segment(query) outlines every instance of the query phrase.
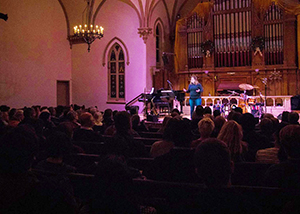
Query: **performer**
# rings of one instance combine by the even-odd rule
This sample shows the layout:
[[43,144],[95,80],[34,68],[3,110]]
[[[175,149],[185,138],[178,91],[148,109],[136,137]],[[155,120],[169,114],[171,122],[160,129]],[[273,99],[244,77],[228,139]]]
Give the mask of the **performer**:
[[224,109],[224,105],[221,103],[220,104],[220,100],[218,99],[216,104],[213,105],[213,109],[215,110],[219,110],[221,114],[225,113]]
[[190,100],[189,98],[190,109],[191,119],[195,106],[201,105],[202,102],[201,97],[201,93],[203,92],[203,88],[201,84],[198,81],[196,76],[194,75],[191,76],[190,84],[187,91],[184,87],[183,91],[187,93],[190,93]]

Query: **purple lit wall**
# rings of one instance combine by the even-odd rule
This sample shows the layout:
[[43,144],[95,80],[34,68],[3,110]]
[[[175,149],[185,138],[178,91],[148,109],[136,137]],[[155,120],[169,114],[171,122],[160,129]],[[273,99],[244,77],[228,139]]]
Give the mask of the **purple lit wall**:
[[71,51],[68,43],[66,39],[67,35],[66,24],[65,18],[61,7],[58,1],[44,1],[28,0],[24,1],[20,0],[13,1],[9,0],[1,0],[1,12],[9,14],[7,22],[0,20],[0,103],[8,105],[12,107],[20,107],[34,105],[38,104],[43,105],[52,106],[56,105],[56,80],[70,80],[71,76]]

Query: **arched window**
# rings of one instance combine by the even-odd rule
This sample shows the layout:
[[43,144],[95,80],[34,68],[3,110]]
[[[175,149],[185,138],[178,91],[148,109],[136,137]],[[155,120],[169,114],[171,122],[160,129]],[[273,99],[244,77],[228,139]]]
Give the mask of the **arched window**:
[[108,92],[108,99],[114,101],[120,101],[125,100],[125,61],[124,52],[120,45],[116,42],[112,47],[109,52],[108,59],[108,72],[109,82],[108,87],[109,85]]
[[265,64],[268,65],[283,64],[283,58],[284,60],[283,53],[283,13],[281,9],[276,5],[275,6],[275,2],[272,2],[272,4],[268,9],[265,14],[264,19],[264,24],[265,46]]
[[160,23],[159,22],[156,26],[155,31],[156,47],[156,67],[160,67],[161,66],[162,54],[162,28]]

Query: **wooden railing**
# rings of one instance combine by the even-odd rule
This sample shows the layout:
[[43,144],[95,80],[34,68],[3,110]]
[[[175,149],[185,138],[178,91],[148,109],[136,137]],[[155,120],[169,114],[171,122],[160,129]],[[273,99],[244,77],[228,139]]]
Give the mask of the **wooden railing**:
[[[291,111],[291,95],[283,95],[281,96],[262,96],[264,97],[256,96],[251,96],[249,97],[253,100],[251,105],[255,105],[255,103],[260,103],[262,108],[263,108],[264,112],[273,114],[275,117],[284,111]],[[214,104],[216,104],[217,100],[220,100],[220,103],[224,103],[224,102],[232,104],[234,104],[237,106],[241,106],[244,102],[243,98],[240,96],[202,96],[202,105],[205,106],[210,106],[212,109]],[[184,103],[183,110],[184,114],[189,114],[188,98],[187,96]]]

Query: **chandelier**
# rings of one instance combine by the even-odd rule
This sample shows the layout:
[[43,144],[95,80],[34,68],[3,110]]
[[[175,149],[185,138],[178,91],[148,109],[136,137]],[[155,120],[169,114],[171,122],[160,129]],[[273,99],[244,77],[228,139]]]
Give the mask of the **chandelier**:
[[[88,52],[90,52],[90,46],[96,39],[100,39],[104,36],[103,35],[104,28],[101,26],[91,24],[91,15],[93,14],[92,11],[92,4],[90,4],[91,1],[94,2],[93,0],[86,0],[87,2],[87,7],[84,9],[82,17],[82,23],[81,25],[77,25],[73,27],[74,34],[73,38],[80,40],[82,40],[86,43],[88,44]],[[85,22],[83,21],[84,19],[84,14],[85,16]]]

